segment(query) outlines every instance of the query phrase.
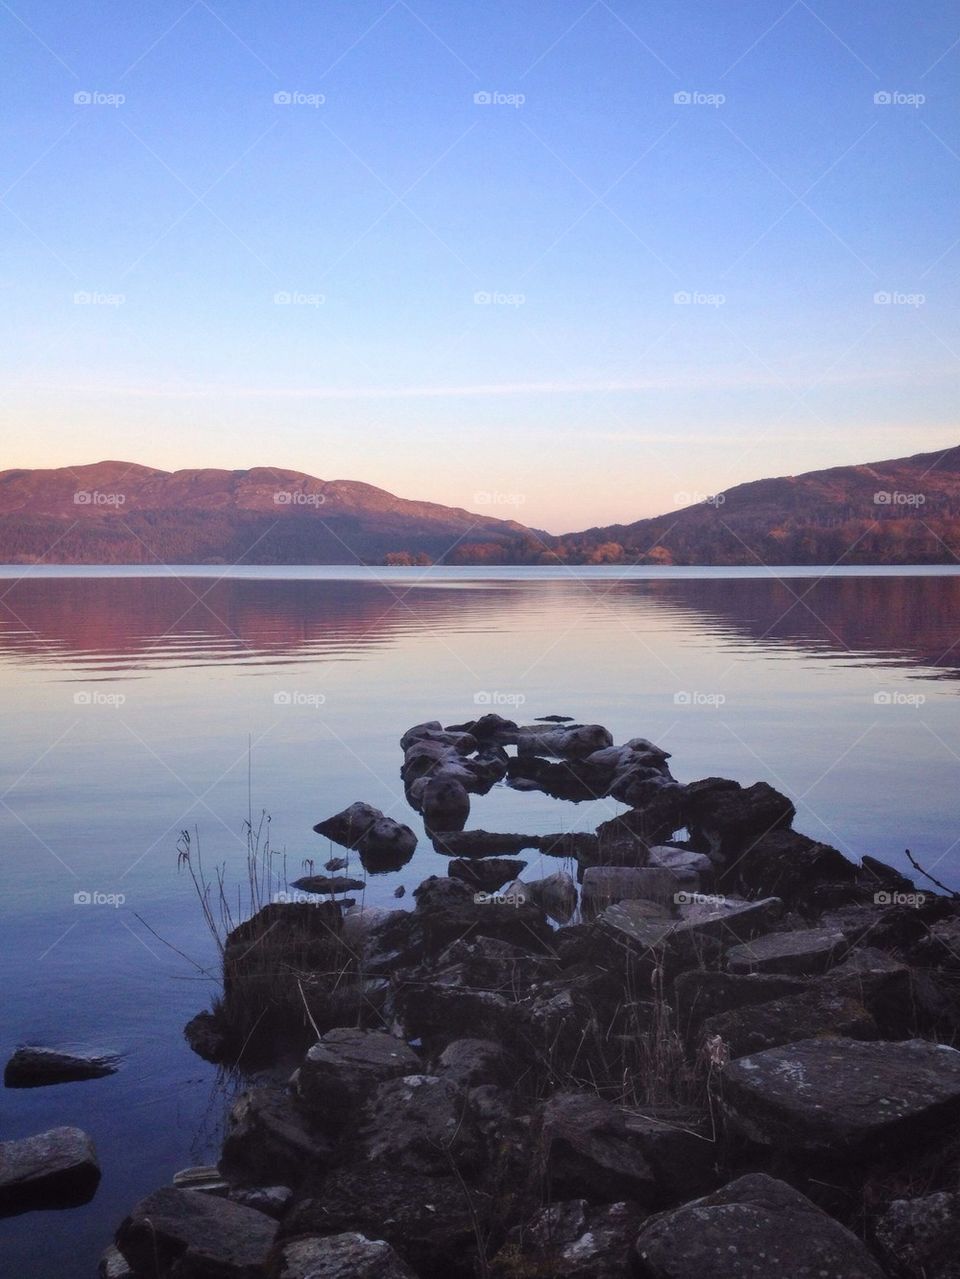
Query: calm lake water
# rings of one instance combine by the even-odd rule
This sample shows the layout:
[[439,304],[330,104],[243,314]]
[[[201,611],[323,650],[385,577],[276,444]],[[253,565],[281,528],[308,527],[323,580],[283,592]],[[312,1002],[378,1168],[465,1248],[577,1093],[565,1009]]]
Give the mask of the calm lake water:
[[[186,1165],[214,1160],[229,1087],[186,1047],[183,1022],[208,1003],[214,988],[154,934],[206,966],[216,958],[186,875],[177,872],[176,841],[180,829],[197,827],[207,864],[225,861],[233,883],[241,884],[247,807],[270,813],[272,844],[285,850],[291,880],[332,853],[311,825],[359,798],[423,830],[402,797],[398,740],[405,728],[424,719],[459,722],[490,708],[525,722],[554,712],[608,725],[616,741],[646,735],[669,750],[679,780],[709,775],[768,781],[795,799],[798,828],[855,856],[869,852],[905,868],[905,846],[949,884],[960,884],[960,830],[955,816],[960,767],[960,577],[955,570],[588,570],[413,570],[281,569],[0,570],[0,821],[4,892],[0,896],[0,1057],[20,1043],[84,1044],[124,1053],[121,1073],[103,1080],[2,1094],[2,1135],[9,1139],[70,1122],[86,1128],[97,1143],[105,1175],[87,1207],[0,1220],[0,1272],[24,1279],[89,1279],[113,1230],[133,1202]],[[507,830],[591,829],[619,805],[569,805],[500,787],[473,802],[471,825]],[[423,840],[403,871],[369,878],[365,901],[394,907],[394,892],[447,865]],[[115,899],[74,902],[76,893]]]

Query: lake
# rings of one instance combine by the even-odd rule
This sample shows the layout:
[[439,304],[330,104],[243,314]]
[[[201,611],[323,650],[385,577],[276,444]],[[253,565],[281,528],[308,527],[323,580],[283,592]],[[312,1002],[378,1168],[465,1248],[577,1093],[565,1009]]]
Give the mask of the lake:
[[[182,1024],[208,1003],[215,987],[196,970],[215,964],[215,949],[175,849],[180,830],[191,829],[209,866],[226,861],[231,884],[242,883],[247,813],[270,816],[270,837],[292,879],[333,854],[311,825],[359,798],[412,825],[422,839],[413,860],[399,872],[369,877],[363,899],[395,907],[394,892],[445,868],[402,796],[398,739],[407,726],[430,718],[455,723],[492,710],[523,722],[554,713],[606,724],[617,741],[645,735],[670,751],[678,780],[714,775],[772,783],[797,803],[797,828],[856,857],[868,852],[907,870],[906,846],[947,885],[960,885],[960,837],[953,805],[960,780],[960,569],[535,569],[379,570],[300,568],[69,569],[0,569],[0,819],[3,862],[0,1051],[4,1060],[18,1043],[83,1044],[124,1053],[122,1071],[106,1079],[1,1094],[5,1139],[72,1122],[94,1135],[104,1178],[89,1206],[0,1220],[0,1270],[23,1279],[89,1279],[117,1224],[134,1202],[186,1165],[215,1160],[224,1112],[234,1084],[191,1053],[182,1037]],[[575,805],[499,786],[473,803],[470,825],[492,830],[589,830],[620,807],[612,801]]]

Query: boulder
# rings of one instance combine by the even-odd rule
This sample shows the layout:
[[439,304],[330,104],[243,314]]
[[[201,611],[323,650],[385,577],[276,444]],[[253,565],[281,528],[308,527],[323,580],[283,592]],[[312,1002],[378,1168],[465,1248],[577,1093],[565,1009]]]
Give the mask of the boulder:
[[445,730],[440,722],[435,720],[426,722],[413,726],[404,733],[400,740],[401,750],[405,751],[416,742],[431,735],[443,734]]
[[188,1190],[164,1188],[149,1195],[138,1204],[118,1228],[116,1238],[117,1247],[137,1274],[156,1279],[177,1279],[181,1276],[215,1276],[219,1279],[261,1279],[265,1263],[277,1231],[277,1222],[265,1214],[221,1198]]
[[791,975],[810,975],[825,972],[846,944],[843,934],[834,930],[814,928],[774,933],[732,947],[727,951],[726,964],[731,973],[779,973]]
[[857,873],[855,865],[834,848],[791,830],[781,827],[762,833],[748,842],[731,867],[728,876],[742,893],[749,896],[777,896],[782,898],[790,909],[804,910],[821,901],[824,888],[828,885],[849,897],[853,891]]
[[455,777],[441,774],[427,780],[421,798],[421,808],[426,828],[442,831],[460,831],[465,827],[470,811],[469,795],[462,782]]
[[779,975],[753,974],[742,976],[720,971],[694,971],[680,972],[674,983],[674,998],[679,1029],[686,1036],[699,1040],[699,1029],[707,1019],[732,1011],[794,995],[808,989],[809,983],[803,979]]
[[315,832],[343,846],[356,849],[364,854],[404,857],[412,856],[417,844],[416,836],[410,828],[397,822],[369,804],[358,801],[339,813],[316,824],[313,828]]
[[622,940],[646,948],[693,938],[710,939],[719,942],[740,941],[772,928],[783,905],[775,898],[749,902],[733,898],[695,898],[691,901],[682,903],[677,908],[678,918],[663,915],[652,919],[647,902],[626,900],[608,907],[600,917],[600,925]]
[[702,845],[712,858],[724,863],[743,851],[747,844],[774,830],[790,826],[795,815],[795,808],[791,801],[766,783],[759,782],[747,788],[726,779],[709,778],[688,784],[684,791],[683,802],[687,825],[695,843]]
[[635,1109],[618,1106],[593,1093],[555,1093],[543,1106],[540,1156],[551,1195],[558,1197],[581,1197],[595,1204],[626,1199],[645,1205],[669,1202],[679,1196],[701,1190],[712,1182],[713,1144],[697,1133],[697,1118],[688,1113],[643,1113]]
[[231,1049],[229,1038],[223,1025],[214,1013],[205,1010],[197,1014],[186,1023],[183,1033],[192,1050],[203,1059],[213,1063],[221,1063],[229,1058]]
[[653,1216],[641,1227],[634,1251],[642,1279],[705,1279],[708,1275],[730,1279],[885,1279],[884,1273],[859,1239],[788,1184],[763,1174],[751,1174],[735,1180],[713,1194]]
[[548,729],[541,725],[523,726],[517,731],[518,755],[550,755],[573,759],[582,759],[597,751],[613,746],[613,739],[608,730],[599,724],[587,725],[570,725]]
[[284,1216],[294,1196],[294,1190],[288,1185],[265,1185],[263,1186],[232,1186],[229,1197],[237,1204],[260,1211],[277,1220]]
[[875,1021],[859,1001],[836,992],[820,987],[759,1003],[753,1003],[708,1017],[702,1024],[702,1035],[707,1038],[718,1036],[726,1046],[731,1059],[813,1037],[839,1036],[863,1040],[878,1039],[879,1032]]
[[506,774],[511,786],[521,785],[525,788],[535,788],[554,798],[579,802],[599,799],[606,795],[613,775],[609,768],[590,764],[585,761],[571,759],[558,762],[545,759],[538,755],[521,755],[509,759]]
[[515,1078],[516,1067],[500,1043],[494,1041],[474,1038],[456,1039],[448,1044],[437,1059],[434,1069],[435,1073],[468,1089],[483,1085],[505,1085]]
[[830,969],[824,982],[827,987],[856,1000],[869,1010],[880,1030],[881,1037],[892,1039],[907,1038],[915,1026],[922,999],[918,999],[917,981],[908,966],[882,950],[870,947],[860,947],[849,952],[843,962]]
[[702,885],[706,885],[712,876],[714,869],[713,864],[707,855],[683,848],[670,845],[655,845],[648,849],[647,865],[651,867],[660,867],[673,871],[679,875],[686,873],[692,873],[699,877]]
[[384,1162],[401,1174],[409,1170],[448,1175],[454,1168],[465,1174],[476,1169],[480,1161],[480,1138],[463,1088],[448,1076],[414,1074],[388,1080],[378,1085],[363,1107],[360,1125],[351,1142],[366,1160]]
[[526,866],[528,862],[516,859],[493,858],[479,859],[453,859],[446,868],[450,877],[462,880],[475,890],[494,892],[505,884],[517,878]]
[[88,1202],[95,1193],[101,1174],[93,1142],[88,1135],[76,1127],[58,1127],[24,1139],[0,1142],[0,1215],[9,1215],[34,1209],[68,1207]]
[[277,1279],[416,1279],[415,1274],[388,1243],[379,1239],[372,1240],[357,1232],[347,1232],[342,1234],[322,1236],[309,1236],[288,1242],[280,1248],[273,1272]]
[[516,853],[525,849],[538,847],[539,836],[510,833],[489,832],[482,830],[432,833],[432,837],[436,851],[456,858],[481,858]]
[[919,1040],[896,1042],[861,1042],[844,1038],[813,1038],[740,1058],[724,1068],[722,1102],[730,1123],[753,1142],[795,1152],[809,1152],[841,1158],[852,1158],[917,1142],[944,1130],[960,1116],[960,1052],[947,1046]]
[[365,881],[343,876],[310,875],[298,879],[292,884],[292,888],[308,893],[321,894],[336,894],[349,891],[360,891],[366,888]]
[[383,1032],[338,1027],[328,1032],[309,1050],[297,1075],[296,1090],[298,1096],[316,1122],[325,1130],[337,1131],[349,1120],[351,1112],[360,1106],[381,1082],[407,1074],[415,1074],[420,1068],[420,1058],[405,1042]]
[[673,902],[678,891],[690,889],[696,892],[699,882],[696,874],[679,875],[666,867],[591,866],[583,871],[583,906],[585,914],[597,914],[611,904],[627,900],[647,900],[668,904]]
[[578,894],[576,883],[567,871],[560,871],[538,880],[528,881],[524,886],[531,900],[538,906],[552,919],[561,924],[569,922],[577,908]]
[[327,1165],[333,1156],[333,1145],[289,1091],[267,1087],[254,1087],[241,1095],[233,1105],[228,1116],[220,1163],[222,1171],[232,1178],[252,1182],[270,1181],[280,1178],[295,1184],[306,1170]]
[[117,1056],[82,1052],[68,1052],[40,1046],[23,1046],[16,1049],[7,1063],[4,1073],[4,1085],[13,1088],[27,1088],[59,1083],[99,1078],[115,1073],[120,1068]]
[[603,1279],[626,1279],[631,1249],[645,1214],[636,1204],[623,1202],[592,1207],[584,1198],[555,1203],[541,1209],[529,1220],[509,1232],[503,1246],[490,1265],[491,1279]]
[[875,1224],[875,1237],[881,1252],[895,1273],[907,1279],[960,1279],[960,1195],[947,1192],[938,1192],[916,1198],[894,1200]]

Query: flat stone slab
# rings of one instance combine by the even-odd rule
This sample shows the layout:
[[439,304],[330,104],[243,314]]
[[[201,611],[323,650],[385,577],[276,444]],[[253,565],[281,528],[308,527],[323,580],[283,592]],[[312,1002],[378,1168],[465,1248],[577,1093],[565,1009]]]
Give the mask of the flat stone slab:
[[13,1088],[28,1088],[104,1077],[114,1073],[120,1068],[116,1055],[65,1051],[39,1046],[20,1046],[12,1055],[4,1070],[4,1085]]
[[284,1245],[280,1252],[276,1273],[277,1279],[416,1279],[415,1275],[389,1244],[382,1240],[372,1240],[357,1232],[348,1232],[343,1234],[320,1237],[307,1236]]
[[885,1279],[884,1273],[858,1238],[788,1184],[760,1173],[743,1176],[712,1194],[649,1218],[641,1227],[634,1250],[644,1279],[816,1279]]
[[743,1057],[726,1066],[723,1075],[723,1105],[732,1124],[751,1140],[776,1148],[851,1157],[917,1139],[942,1130],[960,1116],[960,1051],[918,1039],[900,1042],[862,1042],[845,1038],[829,1039],[813,1038]]
[[328,1032],[309,1050],[297,1076],[297,1093],[312,1115],[334,1127],[339,1127],[347,1120],[350,1111],[360,1105],[380,1082],[401,1076],[418,1074],[422,1067],[421,1059],[404,1041],[382,1032],[358,1029],[338,1028]]
[[263,1274],[263,1267],[277,1231],[277,1222],[263,1213],[208,1194],[169,1187],[156,1191],[141,1201],[118,1228],[116,1242],[120,1251],[137,1274],[215,1275],[219,1279],[255,1279]]
[[24,1139],[0,1142],[0,1215],[9,1215],[34,1209],[73,1206],[87,1202],[94,1196],[101,1174],[93,1142],[87,1134],[75,1127],[59,1127]]
[[773,933],[733,947],[726,954],[726,966],[731,973],[778,973],[792,975],[811,975],[825,972],[846,943],[843,934],[836,930],[826,929],[803,929],[789,932]]
[[650,903],[639,900],[626,900],[608,907],[600,917],[601,924],[628,940],[646,948],[664,944],[672,938],[698,934],[719,940],[736,942],[770,929],[780,913],[783,906],[779,898],[768,898],[750,902],[739,899],[691,893],[685,893],[690,900],[678,904],[676,917],[651,918]]

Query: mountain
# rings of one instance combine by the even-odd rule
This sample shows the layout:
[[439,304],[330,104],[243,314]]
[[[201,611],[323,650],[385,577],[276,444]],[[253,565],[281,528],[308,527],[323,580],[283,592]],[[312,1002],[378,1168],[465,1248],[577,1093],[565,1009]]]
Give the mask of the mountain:
[[944,451],[856,466],[846,466],[742,484],[662,516],[568,534],[552,541],[553,556],[568,563],[626,562],[689,565],[754,565],[960,563],[960,446]]
[[348,481],[324,481],[300,472],[267,467],[233,471],[205,469],[171,472],[120,462],[47,470],[0,471],[0,563],[211,563],[287,564],[336,563],[568,564],[627,563],[692,565],[960,563],[960,446],[941,452],[741,484],[664,516],[555,536],[519,524],[440,505],[406,500],[369,485]]
[[404,500],[365,483],[321,480],[296,471],[265,467],[233,471],[210,469],[169,472],[124,462],[111,461],[54,470],[10,470],[0,473],[0,563],[247,563],[256,564],[408,562],[469,562],[500,558],[525,530],[521,524],[431,503]]

